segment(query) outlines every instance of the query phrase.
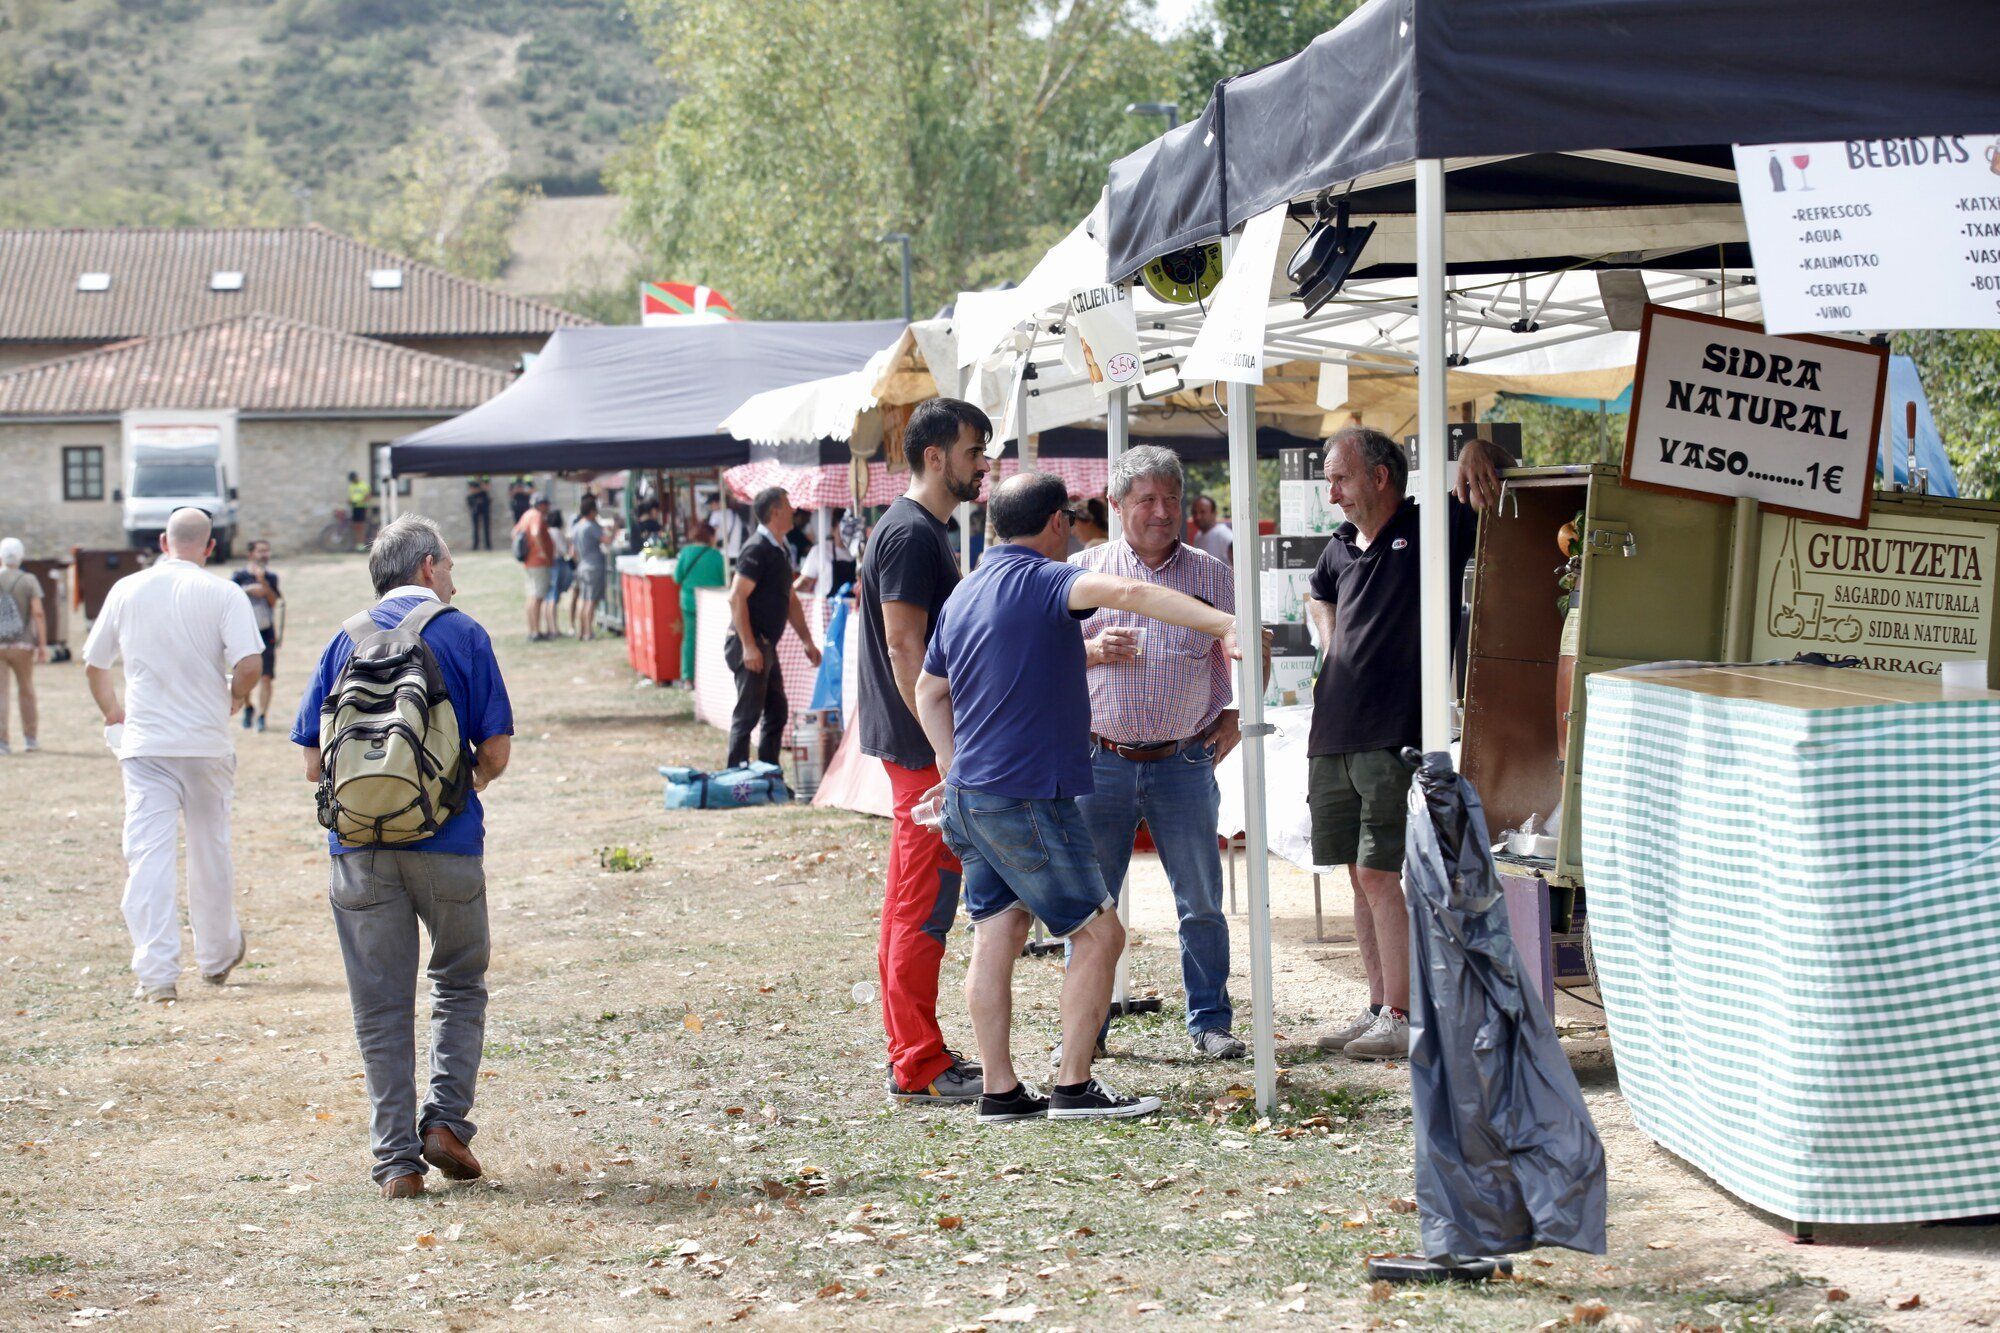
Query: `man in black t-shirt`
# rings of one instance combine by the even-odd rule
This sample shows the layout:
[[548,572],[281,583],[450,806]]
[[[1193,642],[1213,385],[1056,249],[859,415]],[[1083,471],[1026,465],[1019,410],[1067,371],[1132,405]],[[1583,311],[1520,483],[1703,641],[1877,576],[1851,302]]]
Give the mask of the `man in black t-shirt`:
[[[1409,957],[1406,912],[1401,883],[1407,802],[1412,773],[1399,751],[1422,745],[1421,594],[1418,505],[1404,496],[1409,464],[1401,447],[1377,430],[1351,425],[1329,439],[1324,460],[1331,500],[1349,519],[1334,531],[1311,578],[1309,609],[1324,656],[1316,684],[1308,752],[1314,864],[1347,866],[1355,895],[1356,936],[1370,985],[1370,1004],[1348,1027],[1320,1039],[1319,1047],[1360,1059],[1401,1059],[1408,1054]],[[1457,496],[1448,500],[1448,587],[1458,589],[1477,535],[1476,508],[1488,508],[1499,496],[1498,472],[1512,461],[1487,441],[1467,441],[1458,460]]]
[[261,732],[266,729],[268,709],[273,695],[276,654],[280,632],[278,608],[282,599],[279,576],[269,568],[271,549],[268,540],[256,539],[248,544],[246,568],[233,572],[231,580],[246,591],[263,644],[261,667],[262,673],[254,704],[246,702],[242,720],[243,727]]
[[751,733],[762,719],[758,758],[777,764],[790,711],[776,648],[788,622],[799,636],[809,661],[818,666],[820,653],[794,590],[792,561],[781,534],[790,531],[793,508],[784,489],[773,486],[758,493],[752,506],[759,526],[739,555],[729,594],[731,627],[723,653],[736,681],[737,695],[730,726],[727,767],[736,767],[748,762]]
[[912,476],[906,494],[894,502],[874,529],[860,572],[861,649],[857,662],[859,744],[863,753],[882,759],[893,791],[893,821],[878,953],[883,1013],[891,1063],[888,1093],[893,1102],[934,1104],[977,1101],[982,1093],[983,1072],[945,1047],[937,1017],[939,976],[947,932],[957,912],[961,869],[935,827],[915,823],[911,810],[940,779],[933,750],[915,714],[915,689],[939,611],[960,580],[944,522],[958,503],[976,501],[990,464],[983,451],[993,427],[981,409],[960,400],[939,397],[916,406],[905,428],[904,448]]

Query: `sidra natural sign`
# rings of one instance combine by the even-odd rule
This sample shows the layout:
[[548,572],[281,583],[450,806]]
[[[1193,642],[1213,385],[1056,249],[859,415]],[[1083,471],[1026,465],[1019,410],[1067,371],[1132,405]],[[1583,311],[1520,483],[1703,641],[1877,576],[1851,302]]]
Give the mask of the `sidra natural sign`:
[[1755,325],[1650,305],[1645,312],[1623,469],[1625,478],[1634,485],[1721,501],[1747,496],[1778,512],[1822,518],[1829,522],[1863,525],[1868,519],[1887,360],[1886,349],[1827,338],[1770,336]]

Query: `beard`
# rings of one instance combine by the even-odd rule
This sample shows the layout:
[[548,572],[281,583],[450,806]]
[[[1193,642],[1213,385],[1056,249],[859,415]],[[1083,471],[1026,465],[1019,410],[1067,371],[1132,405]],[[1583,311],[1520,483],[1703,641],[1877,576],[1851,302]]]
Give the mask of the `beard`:
[[945,487],[955,500],[967,503],[976,502],[979,498],[984,479],[984,473],[972,472],[962,475],[956,475],[947,468],[944,475]]

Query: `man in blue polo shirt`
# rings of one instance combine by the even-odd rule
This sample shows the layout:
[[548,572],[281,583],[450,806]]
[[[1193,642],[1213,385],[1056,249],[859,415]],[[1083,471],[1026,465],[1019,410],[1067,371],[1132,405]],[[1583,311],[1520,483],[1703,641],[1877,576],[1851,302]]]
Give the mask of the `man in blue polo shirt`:
[[[1121,1096],[1089,1074],[1125,937],[1075,798],[1092,792],[1090,712],[1081,621],[1098,608],[1127,611],[1217,637],[1230,657],[1238,656],[1233,616],[1160,584],[1091,572],[1065,562],[1076,514],[1059,477],[1024,472],[993,488],[988,517],[1001,541],[949,598],[939,614],[916,691],[921,721],[942,772],[943,836],[962,862],[965,899],[976,931],[966,990],[984,1075],[980,1122],[1133,1117],[1159,1110],[1159,1098]],[[1012,974],[1034,918],[1073,945],[1060,1003],[1064,1050],[1053,1094],[1045,1099],[1018,1081],[1011,1059]]]
[[[483,812],[478,795],[509,763],[513,725],[510,703],[487,632],[461,610],[432,619],[420,632],[436,659],[467,748],[473,783],[464,808],[448,818],[431,837],[393,847],[346,847],[329,832],[331,901],[371,1103],[372,1174],[385,1199],[422,1196],[427,1164],[458,1181],[477,1178],[482,1168],[467,1146],[475,1130],[469,1118],[483,1045],[489,939],[483,870]],[[392,628],[425,599],[449,603],[454,593],[451,556],[434,522],[411,514],[385,527],[370,547],[369,571],[378,599],[368,613],[379,628]],[[305,776],[315,784],[321,779],[320,709],[356,646],[344,629],[335,633],[299,706],[290,739],[304,749]],[[415,993],[420,920],[431,937],[432,1035],[428,1092],[419,1116],[413,1079]]]

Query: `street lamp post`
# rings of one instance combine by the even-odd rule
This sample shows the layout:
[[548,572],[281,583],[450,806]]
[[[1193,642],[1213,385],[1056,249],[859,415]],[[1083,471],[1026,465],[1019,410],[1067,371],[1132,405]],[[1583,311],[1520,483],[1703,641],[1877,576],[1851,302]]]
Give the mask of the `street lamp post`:
[[913,308],[911,270],[911,252],[912,236],[901,231],[878,236],[878,243],[896,243],[900,244],[901,260],[902,300],[903,319],[906,324],[913,322]]
[[1167,130],[1171,131],[1179,125],[1179,107],[1177,102],[1141,102],[1128,104],[1124,111],[1129,115],[1159,115],[1165,119]]

